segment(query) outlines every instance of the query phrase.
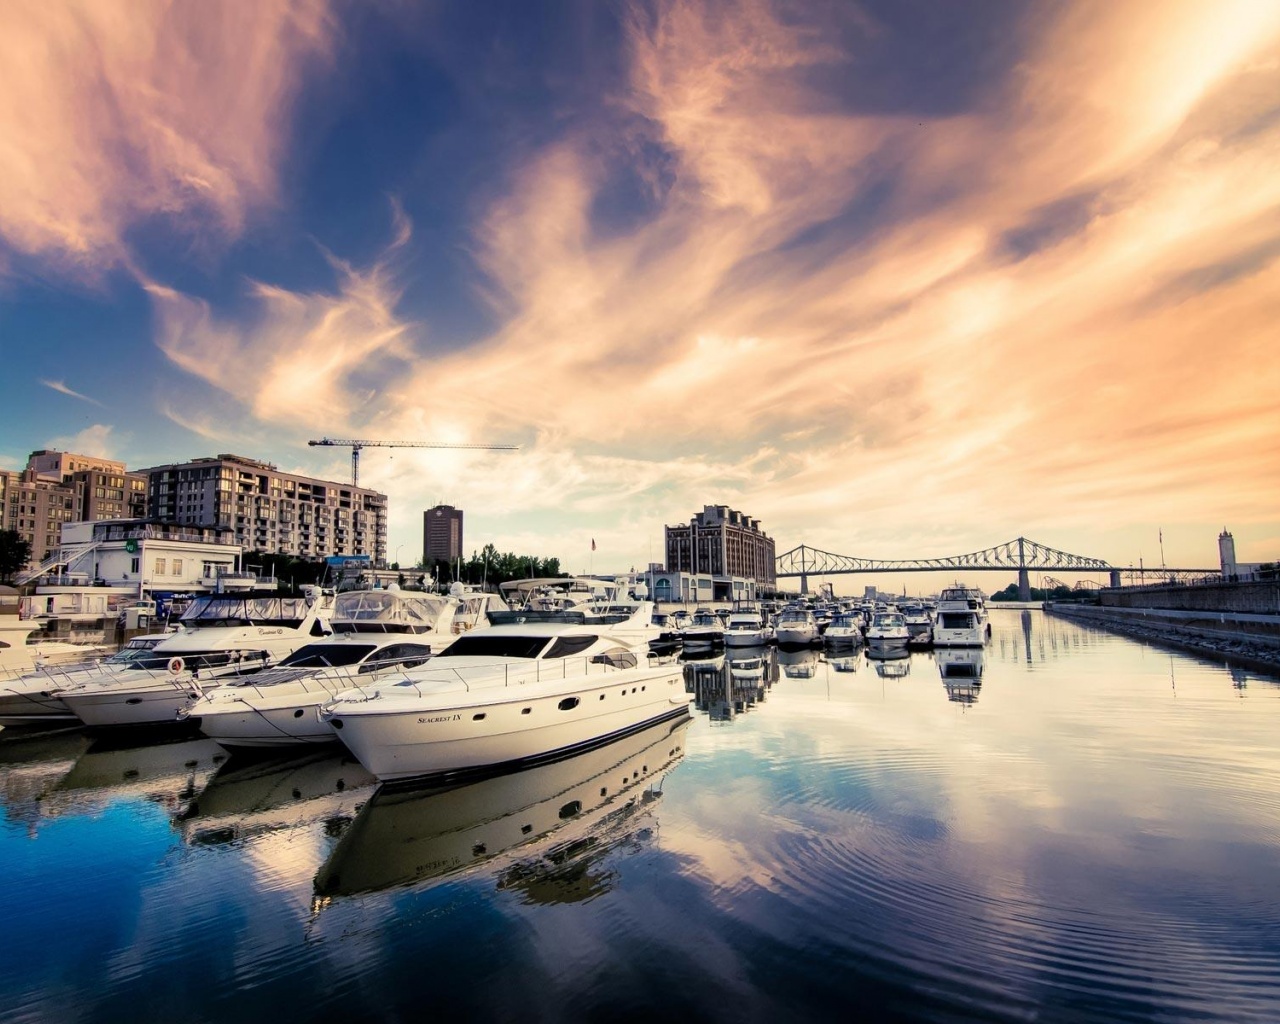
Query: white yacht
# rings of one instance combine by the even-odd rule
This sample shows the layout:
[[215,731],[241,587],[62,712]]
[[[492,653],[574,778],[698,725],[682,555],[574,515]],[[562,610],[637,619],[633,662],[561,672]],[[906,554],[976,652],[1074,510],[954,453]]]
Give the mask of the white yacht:
[[766,642],[765,628],[760,613],[752,611],[738,611],[729,614],[724,630],[723,639],[726,647],[760,647]]
[[933,642],[936,647],[983,647],[990,637],[990,626],[983,596],[977,589],[957,585],[943,590],[938,599],[937,617],[933,627]]
[[861,614],[857,612],[842,611],[835,615],[823,635],[824,642],[829,646],[854,646],[863,643],[863,620]]
[[153,661],[152,649],[171,634],[152,634],[133,637],[117,652],[102,660],[84,662],[56,668],[39,668],[16,678],[0,681],[0,724],[78,723],[75,714],[57,694],[61,689],[81,681],[104,678],[105,674],[140,663]]
[[[408,669],[424,663],[472,628],[467,617],[454,618],[462,608],[457,598],[393,589],[352,591],[336,595],[331,621],[333,635],[303,645],[275,665],[253,674],[235,677],[209,690],[178,715],[198,721],[201,732],[227,747],[275,747],[337,742],[337,735],[318,715],[319,706],[341,692],[360,685],[368,676],[394,668]],[[455,628],[465,622],[467,629]]]
[[906,645],[909,638],[909,633],[904,615],[896,611],[883,611],[875,614],[867,630],[866,639],[869,645],[887,646]]
[[900,610],[904,617],[910,635],[914,637],[923,632],[928,632],[932,626],[932,618],[921,602],[906,602],[900,606]]
[[685,650],[706,650],[723,644],[725,640],[725,622],[719,613],[709,609],[703,608],[696,611],[690,624],[683,630],[683,642]]
[[331,634],[327,619],[332,609],[332,595],[310,586],[302,598],[237,594],[215,594],[198,596],[182,615],[178,631],[165,637],[146,657],[124,666],[70,676],[68,685],[55,693],[84,724],[95,727],[153,725],[175,722],[178,711],[189,706],[208,688],[236,675],[257,671],[275,663],[308,641]]
[[635,650],[592,625],[543,623],[492,626],[468,633],[420,669],[386,674],[377,682],[342,693],[323,707],[321,713],[363,765],[383,782],[529,763],[590,747],[668,717],[688,713],[681,665],[643,665]]
[[777,642],[780,646],[799,646],[812,644],[818,637],[818,628],[812,612],[806,608],[799,606],[788,606],[781,611],[775,626],[775,634]]

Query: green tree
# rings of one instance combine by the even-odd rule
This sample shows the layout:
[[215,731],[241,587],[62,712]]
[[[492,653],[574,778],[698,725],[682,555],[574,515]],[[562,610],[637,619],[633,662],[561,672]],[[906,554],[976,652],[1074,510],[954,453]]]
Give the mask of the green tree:
[[29,562],[31,555],[31,549],[30,542],[23,538],[16,530],[0,530],[0,580],[9,580]]

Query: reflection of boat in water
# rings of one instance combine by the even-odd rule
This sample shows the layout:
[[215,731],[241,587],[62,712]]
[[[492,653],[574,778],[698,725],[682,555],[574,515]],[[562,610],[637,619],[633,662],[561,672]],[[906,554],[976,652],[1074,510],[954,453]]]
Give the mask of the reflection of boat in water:
[[938,650],[935,655],[939,670],[950,700],[966,704],[974,703],[977,699],[985,666],[983,649],[978,648],[955,648]]
[[945,679],[981,679],[984,671],[985,661],[983,649],[967,648],[942,649],[934,653],[941,677]]
[[212,845],[236,841],[251,836],[305,826],[322,821],[348,821],[372,793],[377,781],[345,749],[277,757],[228,760],[181,816],[184,839],[191,844]]
[[12,729],[0,736],[0,798],[7,819],[32,824],[41,817],[40,806],[45,794],[75,766],[76,762],[91,745],[92,739],[78,727],[41,732],[22,732]]
[[732,679],[739,682],[751,681],[757,683],[764,682],[766,675],[766,664],[770,651],[768,647],[762,645],[730,647],[726,650],[726,660]]
[[910,674],[911,656],[904,646],[895,646],[886,647],[876,646],[867,648],[867,658],[875,667],[877,674],[884,678],[901,678]]
[[842,673],[852,673],[858,670],[861,660],[861,654],[846,654],[844,655],[828,655],[826,661],[834,671]]
[[741,648],[733,651],[729,656],[707,661],[685,661],[684,666],[686,692],[693,694],[695,709],[707,713],[712,722],[728,722],[765,699],[766,685],[776,679],[776,669],[770,657],[772,651],[767,648],[752,649]]
[[782,674],[789,678],[812,678],[816,675],[819,662],[819,655],[817,649],[800,649],[794,650],[780,649],[777,653],[778,664]]
[[45,796],[42,802],[44,814],[48,816],[94,811],[116,800],[139,797],[177,814],[200,791],[227,757],[227,752],[212,740],[201,737],[127,746],[98,740],[80,757],[73,768]]
[[531,901],[568,902],[601,892],[597,879],[583,876],[590,863],[628,837],[634,839],[660,792],[656,785],[681,756],[689,717],[666,721],[609,744],[563,760],[461,786],[413,791],[380,791],[362,808],[313,882],[321,907],[328,898],[403,886],[474,870],[500,871],[499,888],[522,888]]

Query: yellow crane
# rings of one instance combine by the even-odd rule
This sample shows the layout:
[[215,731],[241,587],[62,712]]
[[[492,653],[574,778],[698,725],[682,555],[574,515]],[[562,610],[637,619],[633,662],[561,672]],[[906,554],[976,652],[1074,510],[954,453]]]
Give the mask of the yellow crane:
[[361,449],[368,447],[385,447],[404,448],[408,447],[450,449],[517,450],[519,446],[505,445],[461,444],[412,441],[383,441],[363,439],[337,439],[327,437],[306,442],[311,446],[351,447],[351,464],[352,486],[358,486],[359,458]]

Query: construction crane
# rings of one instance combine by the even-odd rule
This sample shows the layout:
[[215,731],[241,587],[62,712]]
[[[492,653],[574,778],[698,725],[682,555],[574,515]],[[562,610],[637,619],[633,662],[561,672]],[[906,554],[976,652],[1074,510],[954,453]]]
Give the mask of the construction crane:
[[308,446],[334,446],[351,448],[351,473],[353,486],[358,486],[359,460],[360,450],[366,447],[386,447],[403,448],[407,447],[449,449],[518,450],[519,446],[505,445],[463,444],[409,441],[382,441],[362,439],[345,439],[324,438],[308,441]]

